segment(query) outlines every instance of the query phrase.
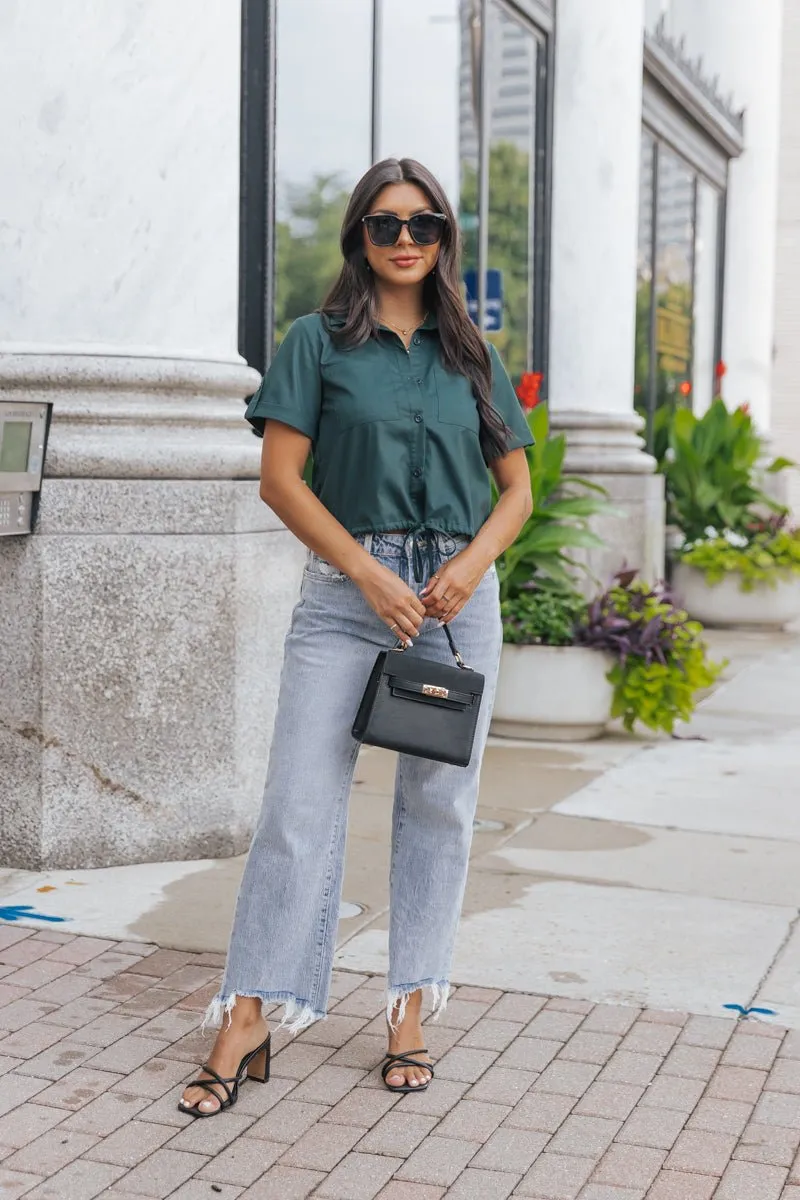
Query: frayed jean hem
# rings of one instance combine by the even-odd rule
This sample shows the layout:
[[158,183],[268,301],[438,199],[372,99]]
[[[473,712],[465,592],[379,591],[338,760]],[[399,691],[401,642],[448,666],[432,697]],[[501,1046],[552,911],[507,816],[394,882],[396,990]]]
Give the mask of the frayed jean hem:
[[220,1028],[226,1015],[228,1019],[228,1027],[231,1023],[231,1015],[238,998],[251,998],[260,999],[263,1005],[276,1004],[284,1004],[284,1013],[278,1025],[274,1027],[274,1032],[284,1028],[291,1034],[295,1034],[308,1027],[318,1020],[324,1020],[328,1016],[325,1012],[314,1009],[309,1001],[298,997],[288,991],[252,992],[241,991],[225,995],[221,993],[212,999],[207,1008],[201,1027],[202,1032],[208,1026]]
[[[450,990],[449,980],[428,978],[417,982],[398,986],[388,986],[387,992],[386,1018],[391,1031],[395,1033],[405,1017],[407,1004],[410,995],[419,990],[428,987],[431,992],[432,1019],[436,1020],[446,1008]],[[393,1021],[395,1006],[397,1006],[396,1020]]]

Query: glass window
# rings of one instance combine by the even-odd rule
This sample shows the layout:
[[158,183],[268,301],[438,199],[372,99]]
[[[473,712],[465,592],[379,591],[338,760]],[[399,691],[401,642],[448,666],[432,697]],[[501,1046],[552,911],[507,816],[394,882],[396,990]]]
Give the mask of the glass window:
[[275,339],[278,344],[292,320],[319,306],[338,269],[340,258],[338,244],[341,219],[351,189],[370,164],[372,105],[372,0],[277,0],[276,186]]
[[[515,384],[523,373],[533,369],[534,301],[534,252],[536,113],[538,41],[531,26],[514,19],[500,4],[492,3],[489,10],[490,22],[487,41],[487,62],[490,111],[488,244],[487,331],[499,349]],[[492,333],[499,322],[502,328]]]
[[719,349],[720,264],[719,253],[722,193],[646,129],[642,135],[635,355],[635,407],[647,420],[647,443],[652,449],[654,415],[661,405],[690,404],[699,414],[706,410],[713,397],[716,384],[715,368]]
[[[378,79],[379,99],[378,157],[413,157],[429,168],[441,182],[459,219],[464,243],[464,268],[475,265],[477,249],[477,166],[478,162],[476,66],[481,48],[477,22],[478,6],[470,0],[382,0]],[[408,56],[397,49],[411,46],[414,51],[414,71],[410,74]]]
[[[486,73],[489,114],[489,162],[487,332],[498,347],[514,380],[533,368],[534,245],[537,63],[538,42],[532,26],[516,18],[495,0],[489,5],[487,28],[482,29],[480,0],[383,0],[379,72],[379,155],[416,156],[441,179],[459,216],[464,248],[463,266],[474,313],[477,288],[479,185],[479,115],[481,62]],[[407,56],[397,53],[397,46],[415,45],[414,77],[409,76]]]
[[675,401],[688,403],[691,392],[691,371],[692,345],[695,175],[681,159],[663,146],[659,148],[656,198],[655,341],[657,371],[655,406]]
[[[462,65],[460,0],[383,0],[381,12],[380,68],[378,72],[380,127],[378,133],[378,157],[413,157],[430,169],[443,185],[452,203],[457,207],[460,187],[459,136],[462,69],[470,79],[470,59]],[[408,49],[413,47],[413,70],[409,69]]]
[[716,385],[715,369],[717,358],[717,302],[719,271],[720,192],[701,178],[697,187],[695,254],[693,365],[692,382],[694,411],[701,415],[711,405]]
[[[376,8],[373,0],[277,0],[275,177],[276,183],[274,334],[277,345],[293,319],[319,306],[339,266],[338,236],[343,210],[353,186],[375,156],[416,157],[441,180],[461,223],[468,300],[477,292],[479,237],[479,181],[481,154],[489,156],[489,197],[484,227],[492,285],[487,288],[488,309],[500,327],[487,326],[515,378],[534,367],[534,316],[541,327],[544,313],[544,221],[534,224],[547,205],[543,174],[536,174],[545,158],[544,136],[547,125],[536,98],[545,94],[540,48],[545,37],[515,6],[494,0],[380,0]],[[487,145],[481,148],[479,132],[482,75],[489,109]],[[378,11],[377,42],[373,63],[373,10]],[[536,329],[539,358],[544,357],[544,335]]]
[[642,135],[640,166],[640,201],[637,262],[634,400],[636,410],[648,421],[648,441],[650,437],[650,427],[652,406],[649,401],[654,391],[654,360],[651,352],[653,269],[653,244],[655,143],[653,137],[645,131]]

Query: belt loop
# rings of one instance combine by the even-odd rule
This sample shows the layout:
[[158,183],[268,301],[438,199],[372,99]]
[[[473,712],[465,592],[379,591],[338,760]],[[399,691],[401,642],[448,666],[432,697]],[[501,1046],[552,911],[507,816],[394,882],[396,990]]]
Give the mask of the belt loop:
[[367,532],[364,536],[363,544],[364,548],[369,555],[372,551],[373,540],[374,536],[372,532]]

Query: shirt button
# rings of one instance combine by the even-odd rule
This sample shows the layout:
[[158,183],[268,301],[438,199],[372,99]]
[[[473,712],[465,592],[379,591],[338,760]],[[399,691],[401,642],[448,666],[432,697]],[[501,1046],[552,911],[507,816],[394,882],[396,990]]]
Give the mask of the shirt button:
[[422,414],[418,412],[414,414],[414,421],[417,423],[421,423],[423,419]]
[[421,338],[417,334],[413,339],[413,344],[416,345],[420,345],[421,343]]
[[415,468],[413,471],[413,475],[416,479],[421,477],[423,472],[420,468]]

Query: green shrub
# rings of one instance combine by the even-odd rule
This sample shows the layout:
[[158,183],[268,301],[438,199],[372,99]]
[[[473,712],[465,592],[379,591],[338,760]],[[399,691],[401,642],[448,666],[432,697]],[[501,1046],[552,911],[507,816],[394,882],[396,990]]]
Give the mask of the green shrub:
[[544,590],[537,589],[518,592],[516,596],[501,603],[504,642],[512,644],[566,646],[574,644],[576,624],[586,615],[587,603],[577,592],[561,592],[550,589]]
[[575,586],[571,572],[582,567],[569,556],[572,550],[603,547],[603,542],[589,527],[589,518],[614,511],[605,498],[604,490],[588,481],[564,474],[566,440],[563,433],[550,438],[547,405],[539,404],[527,416],[535,441],[526,451],[530,473],[533,504],[532,512],[514,543],[509,547],[498,564],[502,600],[514,599],[533,583],[546,587],[555,587],[564,592],[574,591]]
[[709,660],[700,624],[689,619],[686,611],[676,608],[664,587],[649,588],[630,572],[620,573],[613,587],[588,606],[585,621],[576,628],[576,643],[612,654],[615,661],[607,677],[614,687],[612,717],[621,718],[626,731],[632,732],[637,720],[650,729],[672,734],[677,721],[688,721],[695,709],[697,694],[714,683],[723,667]]
[[[757,484],[758,466],[764,446],[751,417],[743,406],[730,412],[722,399],[717,397],[702,417],[695,416],[689,409],[664,406],[656,413],[654,451],[660,472],[664,475],[668,509],[668,521],[682,530],[686,539],[692,541],[701,538],[708,527],[744,533],[756,507],[765,507],[775,512],[785,512],[784,508],[767,496]],[[787,458],[776,458],[765,470],[775,473],[795,465]]]
[[738,575],[740,590],[750,593],[757,585],[763,583],[775,588],[781,579],[800,574],[800,529],[781,527],[774,530],[765,530],[750,536],[729,531],[686,544],[677,554],[680,561],[703,572],[708,583],[714,585],[730,575]]

